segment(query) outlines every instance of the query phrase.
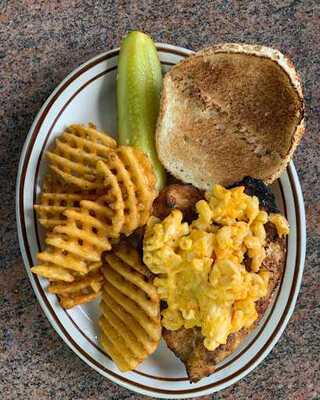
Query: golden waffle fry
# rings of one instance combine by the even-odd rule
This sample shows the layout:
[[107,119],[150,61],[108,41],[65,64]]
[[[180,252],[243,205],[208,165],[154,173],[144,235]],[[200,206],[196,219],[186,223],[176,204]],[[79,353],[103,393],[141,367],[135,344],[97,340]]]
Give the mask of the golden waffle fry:
[[82,199],[89,199],[94,200],[105,193],[106,191],[103,185],[93,189],[87,190],[83,190],[77,186],[63,180],[60,176],[56,174],[50,169],[46,174],[43,180],[42,187],[42,193],[70,194],[76,194],[81,195]]
[[153,275],[151,271],[141,262],[141,258],[136,248],[126,242],[120,242],[113,250],[117,257],[121,259],[125,263],[142,275],[143,275],[149,280],[153,280]]
[[107,238],[108,228],[98,219],[90,215],[88,211],[83,209],[75,210],[70,208],[63,213],[67,218],[66,224],[55,226],[52,232],[48,233],[45,241],[48,246],[46,250],[38,254],[39,264],[35,266],[31,269],[34,273],[52,280],[59,280],[68,282],[72,282],[74,278],[88,273],[90,269],[96,269],[99,267],[102,252],[111,248],[110,242]]
[[48,290],[49,293],[53,293],[58,295],[60,302],[61,306],[68,309],[80,304],[84,304],[93,300],[100,294],[104,279],[102,273],[96,272],[74,281],[69,283],[59,282],[53,282],[49,285]]
[[79,188],[75,186],[68,185],[57,175],[52,172],[54,171],[48,170],[44,177],[42,185],[42,193],[74,193],[79,192]]
[[72,282],[74,279],[74,277],[70,272],[63,268],[58,267],[55,265],[45,265],[39,264],[31,268],[31,271],[35,274],[42,277],[46,278],[50,280],[59,280],[67,282]]
[[37,213],[39,223],[48,229],[53,229],[53,227],[57,225],[61,225],[65,223],[68,218],[63,214],[65,210],[69,209],[80,210],[80,202],[81,200],[94,198],[96,196],[88,195],[77,194],[61,193],[42,193],[39,199],[39,204],[33,205]]
[[108,193],[95,203],[104,204],[106,214],[109,207],[109,213],[113,214],[111,228],[111,237],[116,237],[119,233],[123,233],[128,236],[139,227],[145,224],[149,215],[153,201],[156,196],[155,185],[155,180],[150,163],[146,156],[139,150],[126,146],[121,146],[115,151],[110,151],[106,159],[97,163],[97,169],[104,178],[104,184]]
[[58,248],[52,247],[48,247],[46,250],[37,254],[37,257],[39,264],[33,267],[31,270],[38,275],[45,277],[51,280],[58,280],[70,282],[74,280],[74,276],[87,274],[88,272],[87,262],[82,258],[76,255],[69,253],[65,250]]
[[88,272],[94,272],[98,271],[101,267],[102,266],[102,262],[96,262],[89,264],[87,268],[88,268]]
[[[82,206],[94,212],[97,218],[102,219],[104,223],[108,226],[108,237],[118,238],[124,223],[124,211],[125,207],[120,186],[117,179],[113,172],[104,162],[101,161],[97,163],[97,169],[103,178],[104,185],[107,193],[99,198],[95,203],[95,207],[88,202],[83,202]],[[109,154],[109,158],[112,158],[113,152]]]
[[121,232],[129,236],[140,224],[139,211],[138,211],[136,195],[135,194],[135,185],[132,180],[130,173],[123,162],[119,149],[114,153],[113,157],[109,157],[105,164],[107,164],[110,170],[114,172],[117,178],[119,185],[121,189],[122,196],[124,203],[124,214],[125,218]]
[[50,162],[50,168],[67,183],[77,186],[83,190],[89,190],[98,188],[100,184],[96,171],[96,165],[97,161],[101,160],[108,156],[111,149],[116,147],[115,140],[103,133],[96,130],[93,126],[71,125],[60,137],[56,139],[55,146],[52,151],[47,151],[47,156]]
[[[109,155],[107,160],[103,162],[98,162],[97,167],[104,179],[104,184],[108,191],[108,195],[104,196],[100,199],[98,199],[97,203],[104,204],[105,212],[109,209],[109,213],[113,213],[112,224],[112,229],[111,236],[114,237],[118,236],[126,228],[130,227],[132,232],[135,228],[138,222],[132,212],[130,212],[131,219],[131,223],[127,224],[126,223],[129,208],[127,207],[126,202],[128,196],[127,193],[134,194],[132,191],[130,179],[127,172],[123,167],[115,151]],[[131,199],[133,204],[135,204],[135,198]],[[132,210],[131,206],[130,210]]]
[[53,234],[47,236],[46,243],[51,246],[59,248],[81,257],[88,262],[100,262],[102,251],[110,250],[111,246],[107,237],[108,233],[108,227],[101,221],[95,217],[90,215],[89,211],[82,208],[82,201],[80,211],[69,209],[64,212],[67,218],[66,224],[57,226],[53,229]]
[[[68,199],[70,205],[79,206],[81,207],[68,207],[63,211],[60,209],[55,210],[59,215],[59,219],[66,218],[65,224],[56,225],[47,236],[45,241],[48,246],[46,250],[38,254],[39,265],[32,268],[33,273],[55,280],[70,282],[76,277],[87,274],[93,268],[97,268],[100,264],[102,252],[111,248],[108,238],[110,231],[110,224],[112,224],[113,210],[108,207],[106,207],[104,203],[87,200],[78,202],[81,195],[44,194],[44,197],[48,203],[50,198],[50,207],[55,207],[52,199],[57,200]],[[113,194],[110,190],[105,197],[105,202]],[[45,210],[40,209],[42,213]]]
[[130,174],[131,180],[134,185],[135,189],[136,204],[139,214],[139,225],[135,227],[145,225],[150,214],[150,210],[153,202],[157,194],[155,188],[156,182],[150,161],[144,153],[137,149],[129,146],[120,146],[117,150],[119,157],[128,173]]
[[[95,146],[94,148],[97,155],[104,154],[105,149],[98,146],[105,146],[115,148],[117,147],[117,143],[115,139],[114,139],[104,132],[98,131],[93,123],[88,123],[87,126],[79,124],[73,124],[66,128],[66,132],[83,139],[88,141],[92,144],[93,142]],[[85,145],[87,143],[81,142]],[[74,138],[73,136],[73,140],[77,140]]]
[[133,369],[149,355],[155,351],[161,338],[160,315],[160,302],[156,289],[151,282],[150,273],[142,263],[135,249],[121,245],[114,249],[112,253],[108,253],[105,257],[107,264],[102,269],[105,279],[102,291],[101,309],[102,313],[99,323],[102,330],[101,339],[101,344],[122,372]]
[[[101,256],[103,252],[111,249],[110,240],[113,245],[118,242],[122,233],[128,236],[135,230],[145,224],[150,212],[153,201],[156,195],[155,184],[156,183],[151,164],[146,156],[139,150],[126,146],[117,147],[115,140],[96,130],[93,124],[87,126],[72,125],[57,139],[54,149],[48,152],[51,171],[44,181],[44,192],[35,208],[41,224],[49,229],[46,239],[47,248],[38,255],[38,264],[32,268],[32,272],[56,282],[49,290],[56,290],[59,282],[64,288],[75,287],[86,278],[97,272],[101,266]],[[150,353],[150,339],[157,342],[158,328],[152,319],[157,317],[151,313],[154,300],[151,295],[149,301],[144,301],[143,292],[148,290],[148,283],[134,294],[134,299],[126,294],[121,294],[121,288],[117,287],[117,275],[111,271],[110,280],[114,279],[113,284],[109,282],[106,288],[109,297],[118,304],[121,300],[125,311],[128,315],[130,309],[135,309],[137,315],[136,319],[149,339],[144,343]],[[124,272],[123,265],[132,272],[133,276],[137,275],[147,280],[152,277],[140,261],[134,250],[119,246],[114,261],[119,264],[119,271]],[[61,299],[61,304],[67,308],[94,297],[94,292],[87,292],[73,295],[72,299]],[[130,274],[126,275],[127,285],[131,288]]]

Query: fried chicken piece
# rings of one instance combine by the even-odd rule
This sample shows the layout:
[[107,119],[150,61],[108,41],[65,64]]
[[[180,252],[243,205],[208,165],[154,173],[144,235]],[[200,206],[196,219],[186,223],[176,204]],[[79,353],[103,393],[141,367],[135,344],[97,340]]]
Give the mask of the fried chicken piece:
[[[187,329],[183,328],[173,331],[163,328],[163,336],[168,346],[185,365],[190,382],[196,382],[214,372],[216,365],[224,359],[235,350],[247,335],[256,327],[266,310],[271,301],[282,276],[285,261],[286,247],[286,240],[278,236],[276,228],[272,223],[267,223],[265,226],[267,236],[266,241],[266,256],[261,267],[266,269],[271,273],[267,295],[256,302],[256,309],[259,317],[249,329],[243,329],[228,336],[226,345],[221,345],[213,351],[207,350],[203,343],[204,338],[201,333],[201,329],[197,328]],[[245,192],[250,195],[256,195],[259,199],[262,208],[269,212],[278,212],[272,192],[260,181],[250,178],[245,178],[245,180],[238,183],[232,187],[243,185],[246,187]],[[187,215],[190,215],[188,210],[184,209]]]
[[196,382],[214,372],[216,365],[224,359],[235,350],[241,342],[257,325],[264,314],[271,300],[282,275],[285,257],[286,246],[285,239],[277,236],[275,227],[270,223],[266,224],[267,240],[266,251],[267,255],[262,265],[266,269],[271,272],[267,297],[266,296],[256,302],[256,307],[259,317],[249,329],[243,329],[229,336],[225,345],[221,345],[213,351],[207,350],[203,343],[204,338],[201,333],[201,329],[197,328],[187,329],[183,328],[175,331],[168,330],[164,328],[162,334],[168,346],[183,363],[185,364],[188,376],[191,382]]
[[184,216],[184,220],[190,222],[196,218],[195,206],[197,202],[203,198],[203,192],[199,190],[191,185],[187,184],[171,184],[161,191],[158,197],[154,200],[152,214],[158,218],[163,219],[168,216],[173,209],[177,209],[181,210]]

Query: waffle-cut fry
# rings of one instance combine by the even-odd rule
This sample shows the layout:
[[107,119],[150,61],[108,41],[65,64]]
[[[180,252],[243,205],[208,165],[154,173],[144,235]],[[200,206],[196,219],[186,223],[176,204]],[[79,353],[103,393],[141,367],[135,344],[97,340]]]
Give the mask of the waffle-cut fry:
[[[91,216],[72,209],[65,210],[67,221],[65,225],[57,225],[52,232],[48,233],[45,241],[48,246],[45,251],[38,253],[39,264],[30,269],[35,273],[51,280],[60,281],[71,282],[87,274],[91,271],[97,271],[101,266],[101,255],[103,251],[110,250],[111,246],[106,236],[106,227],[98,220]],[[80,301],[83,302],[82,297],[77,297],[73,304]],[[71,302],[62,302],[70,307]]]
[[31,268],[31,271],[37,275],[46,278],[50,280],[59,280],[67,282],[72,282],[74,279],[74,277],[70,272],[63,268],[58,267],[54,265],[53,266],[47,265],[43,265],[39,264]]
[[90,274],[80,279],[74,281],[70,283],[60,283],[62,282],[51,283],[48,288],[48,292],[65,296],[69,294],[76,294],[83,291],[88,290],[88,289],[96,293],[100,292],[102,286],[103,280],[103,275],[99,273]]
[[67,251],[73,254],[81,257],[88,262],[100,262],[102,252],[111,249],[110,241],[107,239],[108,229],[103,222],[92,216],[81,208],[80,211],[69,209],[64,212],[67,218],[67,224],[56,226],[53,230],[53,234],[47,236],[46,243],[50,245]]
[[[152,275],[141,262],[135,250],[122,245],[118,246],[121,234],[128,236],[134,231],[145,224],[151,210],[152,203],[156,195],[155,180],[151,164],[146,156],[139,150],[126,146],[117,147],[115,140],[103,133],[96,130],[93,124],[86,125],[70,125],[56,141],[54,148],[47,153],[50,171],[44,180],[44,188],[43,193],[35,207],[40,223],[48,229],[45,241],[48,248],[38,254],[38,264],[32,268],[33,272],[56,283],[50,285],[50,291],[55,292],[62,288],[67,291],[86,283],[86,278],[99,273],[102,265],[101,258],[103,252],[111,249],[111,245],[116,246],[113,254],[109,254],[109,280],[105,286],[105,295],[116,305],[122,303],[122,311],[105,323],[112,325],[110,329],[115,329],[120,323],[117,319],[126,314],[132,319],[131,312],[136,313],[134,319],[141,329],[136,329],[148,354],[152,352],[159,339],[159,300],[155,290],[149,282]],[[82,289],[69,295],[58,293],[62,306],[67,308],[93,299],[100,290],[100,282],[91,284],[90,289]],[[138,344],[133,350],[143,358],[141,349]],[[112,341],[109,337],[105,339],[111,349]],[[132,336],[125,336],[125,340],[132,340]],[[126,366],[131,365],[131,361],[126,360]]]
[[96,172],[96,167],[97,161],[101,160],[108,156],[109,152],[116,146],[116,142],[105,134],[98,131],[91,125],[90,126],[72,125],[56,140],[53,150],[47,152],[47,156],[50,162],[49,166],[54,173],[61,177],[67,183],[77,186],[82,190],[90,190],[98,188],[101,183]]
[[[149,317],[137,304],[125,295],[115,288],[108,282],[106,282],[103,288],[103,298],[108,299],[109,302],[111,297],[116,304],[121,304],[122,308],[126,311],[128,315],[134,315],[134,317],[137,321],[154,341],[156,341],[158,336],[158,328],[156,324]],[[106,297],[104,294],[106,292]]]
[[59,176],[54,173],[49,169],[46,173],[43,179],[42,186],[42,193],[67,193],[69,194],[74,193],[78,193],[80,189],[76,186],[71,186],[70,184],[66,184]]
[[126,362],[121,354],[118,350],[116,345],[114,346],[113,344],[107,336],[103,333],[102,333],[100,337],[100,341],[102,346],[105,350],[110,356],[116,363],[119,369],[123,371],[129,371],[134,369],[136,364],[136,362],[135,361],[131,362],[131,365]]
[[133,272],[131,267],[115,256],[108,254],[106,257],[107,262],[111,267],[108,271],[108,275],[107,280],[119,291],[137,304],[148,316],[152,318],[157,316],[158,309],[155,305],[158,295],[154,287],[144,280],[140,274]]
[[99,273],[90,274],[84,277],[69,283],[65,283],[57,282],[51,283],[48,288],[48,292],[53,293],[58,295],[60,302],[62,307],[67,308],[71,308],[77,305],[86,303],[91,301],[97,298],[101,291],[103,280],[104,279],[102,274],[98,272]]
[[100,293],[96,293],[92,292],[92,293],[70,297],[66,297],[58,296],[59,298],[61,307],[68,309],[72,308],[78,305],[87,303],[96,300],[99,294]]
[[[104,185],[106,189],[107,193],[99,198],[94,204],[87,202],[82,202],[82,207],[94,212],[96,217],[102,220],[108,227],[108,237],[118,238],[123,226],[125,217],[124,212],[125,207],[121,190],[117,178],[113,173],[111,169],[106,166],[105,162],[99,161],[97,164],[97,170],[103,178]],[[114,153],[114,152],[108,155],[111,159]]]
[[87,190],[83,190],[77,186],[72,184],[69,182],[65,182],[62,177],[56,174],[50,169],[45,175],[42,184],[42,193],[69,194],[74,194],[81,195],[82,199],[89,199],[94,200],[103,195],[106,191],[103,185],[93,189]]
[[[101,344],[121,371],[126,371],[132,370],[148,356],[155,351],[159,343],[161,335],[160,318],[160,301],[156,290],[151,281],[150,273],[142,263],[136,250],[120,243],[114,251],[105,255],[106,265],[101,268],[105,278],[102,293],[101,309],[102,313],[99,323],[102,330]],[[129,252],[126,259],[126,248]]]
[[[72,205],[78,205],[78,200],[80,207],[69,207],[63,212],[63,216],[66,217],[66,222],[62,225],[56,225],[51,232],[48,233],[45,241],[48,246],[46,250],[38,255],[41,268],[37,265],[33,269],[34,272],[54,280],[68,281],[69,282],[97,269],[101,266],[101,255],[103,251],[110,250],[111,246],[108,239],[109,231],[109,226],[106,222],[99,218],[99,208],[106,209],[98,203],[88,200],[82,202],[78,195],[70,195],[73,201],[76,199],[77,203]],[[72,300],[65,299],[60,303],[71,308],[71,304],[79,304],[79,302],[90,301],[84,299],[82,295],[78,295]],[[92,299],[94,296],[90,293],[86,293],[86,299]],[[58,194],[54,198],[62,198],[63,194]],[[108,208],[109,215],[111,221],[110,209]]]
[[[88,273],[88,268],[86,263],[83,259],[76,255],[69,253],[65,250],[53,247],[48,247],[46,250],[37,254],[37,258],[39,262],[50,267],[57,267],[65,269],[76,274],[83,275]],[[58,277],[54,279],[59,280]]]
[[155,192],[157,191],[156,186],[156,177],[151,163],[147,155],[142,151],[138,149],[134,149],[136,153],[136,157],[141,167],[144,171],[144,175],[143,175],[146,179],[146,183],[150,190],[154,191]]
[[149,280],[153,278],[153,276],[151,272],[147,269],[146,269],[145,265],[141,263],[140,257],[136,249],[132,246],[127,243],[121,241],[118,245],[113,248],[113,251],[116,256],[120,258],[123,262],[127,263],[130,267],[134,269],[141,274],[147,277]]
[[140,219],[136,196],[135,194],[136,190],[134,183],[133,183],[129,172],[126,168],[120,157],[120,153],[118,151],[109,154],[109,156],[100,166],[101,169],[104,169],[105,179],[105,183],[108,183],[108,179],[107,171],[109,174],[113,174],[118,183],[123,201],[124,210],[123,211],[124,215],[122,227],[121,232],[129,236],[140,224]]
[[[101,256],[102,252],[111,248],[110,242],[107,238],[108,232],[108,227],[102,222],[94,216],[90,215],[89,211],[81,207],[77,210],[70,208],[63,212],[67,219],[65,225],[58,225],[54,227],[52,232],[47,234],[46,241],[48,248],[43,252],[38,254],[39,262],[43,263],[42,268],[38,266],[33,267],[32,271],[39,274],[43,273],[45,277],[56,280],[67,281],[69,282],[74,280],[73,276],[79,276],[87,274],[90,269],[97,269],[101,264]],[[81,297],[78,296],[74,303],[81,301]],[[68,304],[68,307],[73,303],[64,301],[62,304]],[[75,273],[73,275],[67,270],[71,270]],[[95,202],[86,201],[90,204]]]
[[[139,340],[143,346],[148,352],[150,355],[154,350],[154,340],[156,341],[158,336],[158,330],[153,326],[150,334],[148,330],[142,327],[143,323],[140,325],[141,321],[132,316],[126,311],[124,307],[120,306],[117,302],[115,302],[111,296],[108,296],[108,291],[105,291],[102,296],[101,306],[102,314],[105,315],[108,313],[107,309],[111,309],[112,311],[120,320],[129,325],[131,330],[137,333]],[[150,335],[153,340],[150,342]]]
[[157,195],[156,190],[156,180],[150,162],[145,154],[139,150],[129,146],[120,146],[117,150],[119,157],[123,163],[124,166],[127,170],[135,187],[136,204],[140,216],[139,226],[145,225],[150,214],[150,211],[153,201]]
[[38,222],[46,228],[50,230],[54,228],[54,226],[58,225],[62,225],[66,222],[67,218],[64,214],[65,210],[69,209],[80,210],[80,201],[86,199],[90,200],[96,197],[93,195],[89,195],[62,193],[42,193],[39,199],[39,204],[33,205],[36,211],[38,216]]
[[[119,233],[123,233],[128,236],[139,227],[145,224],[150,214],[152,203],[156,195],[155,186],[155,180],[149,160],[139,150],[126,146],[120,146],[116,151],[110,152],[106,159],[97,163],[97,169],[103,177],[105,186],[110,194],[100,197],[96,203],[104,204],[105,208],[104,213],[106,213],[108,208],[114,215],[112,218],[112,226],[110,227],[111,237],[116,237]],[[142,161],[140,166],[140,158]]]
[[109,336],[110,332],[114,332],[115,335],[120,337],[121,339],[120,347],[129,348],[132,352],[135,357],[143,359],[148,356],[148,353],[141,342],[137,340],[135,335],[131,331],[127,329],[127,323],[122,321],[110,308],[106,303],[102,302],[102,311],[103,315],[101,319],[101,325],[106,335]]
[[47,156],[50,161],[51,162],[49,166],[53,172],[60,176],[63,180],[73,185],[77,186],[83,190],[89,190],[97,188],[99,184],[94,168],[84,167],[77,163],[70,161],[66,158],[56,154],[47,151]]
[[103,315],[99,321],[99,325],[103,333],[110,341],[115,348],[117,348],[120,355],[110,355],[119,368],[123,367],[120,363],[122,358],[127,365],[123,371],[128,371],[132,370],[145,359],[149,355],[139,342],[135,342],[135,336],[128,331],[125,325],[120,322],[116,321],[112,319],[113,314],[111,314],[106,317]]
[[98,156],[99,152],[105,150],[99,147],[99,145],[115,148],[117,147],[117,142],[105,132],[98,131],[93,123],[88,123],[87,126],[79,124],[73,124],[66,128],[66,132],[70,133],[77,137],[87,140],[96,145],[95,149]]
[[102,262],[95,262],[88,265],[88,272],[95,272],[101,268],[102,264]]

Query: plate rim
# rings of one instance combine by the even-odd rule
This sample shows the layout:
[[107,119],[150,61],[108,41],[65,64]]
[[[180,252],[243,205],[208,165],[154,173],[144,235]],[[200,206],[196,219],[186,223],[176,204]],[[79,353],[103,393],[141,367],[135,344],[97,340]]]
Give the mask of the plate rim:
[[[155,397],[178,398],[183,398],[209,394],[223,389],[235,383],[249,373],[266,357],[277,342],[282,334],[293,312],[300,289],[304,266],[306,246],[306,230],[304,205],[302,192],[298,177],[292,160],[287,168],[289,180],[296,206],[297,216],[297,230],[300,236],[300,246],[296,249],[300,254],[300,258],[297,279],[296,277],[294,292],[286,316],[282,322],[280,328],[260,356],[247,368],[234,379],[225,384],[223,383],[213,388],[197,388],[186,390],[187,393],[179,394],[179,391],[170,391],[163,390],[162,393],[152,391],[150,388],[145,389],[133,386],[129,383],[119,380],[117,376],[111,376],[107,373],[102,371],[84,355],[77,348],[72,342],[60,328],[48,309],[40,293],[33,276],[28,267],[29,263],[23,241],[23,236],[21,224],[21,212],[26,210],[20,210],[22,169],[29,149],[29,155],[31,158],[35,140],[31,143],[35,128],[42,123],[46,116],[42,114],[50,103],[54,104],[56,95],[62,90],[61,94],[65,89],[64,87],[72,77],[72,81],[76,80],[80,74],[88,70],[95,65],[106,56],[114,57],[118,55],[119,48],[115,48],[97,55],[70,72],[52,92],[38,112],[28,133],[21,153],[16,182],[16,220],[18,233],[19,245],[23,260],[24,266],[38,301],[46,317],[62,339],[80,358],[95,370],[112,381],[133,391],[147,395],[151,395]],[[161,43],[155,43],[159,51],[170,51],[177,55],[186,56],[193,53],[193,51],[177,46]]]

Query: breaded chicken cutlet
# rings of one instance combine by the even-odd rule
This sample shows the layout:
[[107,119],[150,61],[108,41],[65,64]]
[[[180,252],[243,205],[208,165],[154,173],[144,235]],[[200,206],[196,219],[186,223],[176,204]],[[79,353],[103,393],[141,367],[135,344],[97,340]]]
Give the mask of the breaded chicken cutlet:
[[[265,226],[266,234],[266,257],[261,266],[270,272],[270,277],[268,291],[267,295],[256,302],[256,309],[259,317],[249,329],[243,329],[228,336],[226,345],[221,345],[213,351],[207,350],[203,343],[204,336],[201,333],[201,329],[196,327],[189,329],[182,328],[175,331],[163,328],[163,336],[168,346],[185,365],[190,382],[196,382],[214,372],[217,364],[223,360],[234,351],[244,339],[257,325],[263,316],[270,303],[282,277],[285,260],[286,248],[286,238],[279,238],[276,228],[272,223],[268,222]],[[168,187],[161,193],[153,207],[153,214],[159,218],[163,218],[170,213],[173,208],[180,209],[183,213],[186,220],[190,220],[190,216],[194,216],[196,203],[202,196],[202,192],[190,185],[180,185],[176,184]],[[231,186],[245,186],[245,192],[249,195],[254,195],[258,197],[262,208],[267,212],[279,212],[275,202],[275,199],[271,191],[262,181],[247,177]]]

